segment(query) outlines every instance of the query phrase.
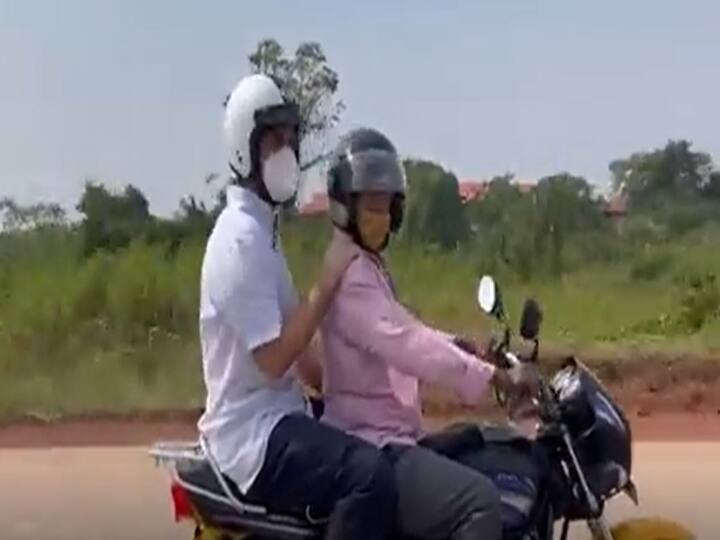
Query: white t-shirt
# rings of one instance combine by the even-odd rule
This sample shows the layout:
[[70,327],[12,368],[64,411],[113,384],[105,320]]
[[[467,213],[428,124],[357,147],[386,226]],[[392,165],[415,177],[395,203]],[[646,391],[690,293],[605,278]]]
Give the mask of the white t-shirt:
[[279,244],[274,246],[272,208],[249,190],[233,186],[227,189],[227,206],[219,217],[208,241],[202,268],[200,312],[200,333],[202,348],[204,378],[207,392],[206,410],[197,424],[221,470],[231,478],[243,493],[247,492],[263,465],[270,432],[286,414],[306,411],[305,400],[292,368],[281,380],[272,380],[260,371],[251,354],[252,350],[279,337],[284,320],[297,304],[297,297]]

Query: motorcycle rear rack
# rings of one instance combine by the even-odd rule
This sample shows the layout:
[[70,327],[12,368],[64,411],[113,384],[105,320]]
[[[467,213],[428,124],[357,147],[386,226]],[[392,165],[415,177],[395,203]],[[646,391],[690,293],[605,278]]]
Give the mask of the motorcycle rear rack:
[[[206,445],[201,440],[192,442],[182,441],[168,441],[155,444],[148,453],[154,458],[156,466],[162,466],[170,470],[172,481],[187,491],[225,506],[233,511],[234,515],[224,516],[221,523],[214,524],[223,528],[248,528],[290,539],[306,539],[317,538],[318,532],[314,527],[320,524],[312,521],[306,523],[296,518],[270,513],[265,507],[246,503],[238,499],[232,492],[213,457],[206,449]],[[220,494],[183,480],[177,472],[176,464],[183,460],[208,462],[224,493]]]
[[178,461],[182,460],[201,461],[206,459],[206,456],[202,449],[201,444],[197,441],[163,441],[155,444],[149,451],[149,455],[155,459],[156,466],[168,466],[172,467]]
[[[239,500],[232,492],[213,457],[201,439],[196,442],[176,442],[168,441],[155,444],[149,452],[155,460],[157,465],[163,465],[171,470],[173,481],[188,491],[234,508],[238,513],[259,516],[267,515],[267,509],[261,506],[246,503]],[[185,481],[178,475],[175,464],[180,460],[201,461],[208,461],[215,476],[224,493],[222,494],[215,493]]]

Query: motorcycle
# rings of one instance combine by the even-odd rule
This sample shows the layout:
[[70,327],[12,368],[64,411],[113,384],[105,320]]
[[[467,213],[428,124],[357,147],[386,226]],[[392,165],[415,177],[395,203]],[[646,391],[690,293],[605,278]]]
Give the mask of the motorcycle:
[[[512,411],[508,424],[502,426],[458,424],[439,437],[421,442],[481,472],[493,481],[500,493],[504,540],[553,540],[560,524],[560,540],[567,540],[571,522],[585,521],[594,540],[692,540],[696,537],[681,525],[659,518],[631,519],[609,528],[604,516],[607,500],[624,493],[638,505],[638,493],[631,477],[632,464],[631,427],[622,410],[588,367],[573,357],[567,359],[549,380],[537,372],[537,391],[533,395],[515,396],[496,393],[498,404]],[[308,515],[280,515],[245,500],[229,478],[223,476],[202,437],[196,442],[186,443],[160,442],[149,451],[158,464],[167,465],[172,473],[171,492],[176,520],[192,520],[195,525],[195,540],[293,540],[322,538],[324,524]],[[482,276],[476,296],[480,308],[504,326],[502,337],[493,347],[493,355],[504,369],[524,363],[538,366],[542,312],[538,303],[530,298],[525,303],[520,322],[519,335],[532,349],[526,356],[511,350],[513,339],[498,286],[490,276]],[[519,429],[518,418],[523,410],[523,423],[533,425],[529,433]],[[464,439],[472,442],[464,451],[458,442]],[[449,451],[447,433],[455,446]]]

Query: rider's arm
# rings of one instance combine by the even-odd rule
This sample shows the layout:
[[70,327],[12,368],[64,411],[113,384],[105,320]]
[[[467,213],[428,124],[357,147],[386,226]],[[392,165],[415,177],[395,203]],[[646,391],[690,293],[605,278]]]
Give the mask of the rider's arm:
[[383,290],[381,273],[374,269],[371,262],[363,260],[352,265],[346,275],[334,303],[335,326],[349,342],[359,349],[365,349],[369,354],[386,362],[397,370],[416,377],[423,381],[440,384],[456,391],[464,400],[472,403],[480,401],[495,377],[495,367],[463,351],[451,343],[445,335],[425,325],[414,317],[401,305]]
[[323,375],[322,368],[322,356],[319,336],[316,334],[307,348],[300,356],[297,363],[298,373],[301,380],[306,387],[311,390],[314,397],[319,397],[322,392],[322,379]]
[[307,299],[303,302],[292,312],[283,325],[279,327],[274,338],[252,349],[254,359],[261,371],[271,378],[281,378],[305,350],[318,328],[327,309],[333,290],[323,290],[319,287],[313,287]]
[[251,351],[259,369],[269,377],[274,379],[282,377],[307,346],[315,333],[328,307],[338,282],[351,258],[351,254],[336,243],[331,243],[325,258],[320,278],[305,300],[294,306],[288,311],[288,301],[280,297],[277,278],[277,255],[262,237],[252,237],[238,242],[229,249],[217,254],[218,263],[203,270],[212,274],[206,277],[215,285],[207,291],[209,311],[213,311],[232,327],[237,336]]
[[[299,359],[310,343],[327,311],[334,295],[337,287],[351,261],[358,255],[358,248],[336,230],[325,254],[320,278],[310,291],[306,300],[296,307],[276,330],[276,336],[252,348],[254,358],[260,369],[271,378],[281,378],[294,362]],[[315,363],[311,357],[302,360],[301,370],[311,386],[319,388],[321,384],[321,374],[319,363]]]
[[236,335],[252,352],[259,369],[272,379],[282,377],[295,359],[305,347],[314,333],[324,309],[323,298],[316,293],[307,301],[297,305],[283,316],[283,300],[280,296],[277,283],[277,263],[270,249],[254,238],[239,243],[221,255],[227,258],[221,268],[226,269],[211,279],[215,285],[210,294],[209,303],[224,321],[232,327]]

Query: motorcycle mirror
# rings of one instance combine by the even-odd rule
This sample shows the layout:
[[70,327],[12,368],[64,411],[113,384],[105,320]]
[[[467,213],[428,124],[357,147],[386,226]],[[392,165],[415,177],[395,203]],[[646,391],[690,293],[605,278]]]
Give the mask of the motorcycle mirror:
[[520,335],[527,340],[536,340],[539,334],[540,326],[542,319],[542,312],[538,303],[538,302],[533,299],[528,299],[525,303],[522,313],[520,325]]
[[501,295],[499,290],[494,280],[491,276],[486,275],[481,278],[478,288],[477,297],[478,304],[483,311],[499,320],[504,317]]

